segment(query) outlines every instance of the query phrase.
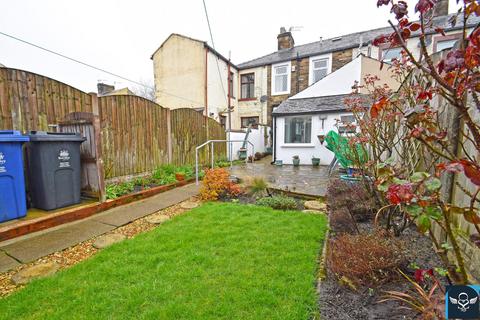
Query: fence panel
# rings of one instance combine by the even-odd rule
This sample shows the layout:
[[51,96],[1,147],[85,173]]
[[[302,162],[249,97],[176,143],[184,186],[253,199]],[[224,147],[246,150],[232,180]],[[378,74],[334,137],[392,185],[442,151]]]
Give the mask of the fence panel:
[[[223,126],[212,119],[206,119],[202,114],[190,109],[179,109],[170,111],[146,99],[136,96],[107,96],[98,98],[98,111],[101,133],[101,155],[104,161],[105,178],[123,177],[150,172],[162,164],[171,163],[178,165],[195,164],[195,148],[209,139],[226,139]],[[0,68],[0,130],[19,130],[25,132],[33,130],[50,131],[57,131],[57,126],[71,113],[92,113],[97,112],[93,107],[95,97],[63,83],[47,77],[26,71],[8,68]],[[216,144],[215,149],[215,158],[226,157],[226,144]],[[202,163],[207,163],[209,158],[205,149],[202,153]],[[83,128],[76,128],[82,132]],[[86,130],[85,134],[92,134]]]
[[52,131],[58,123],[68,114],[74,112],[92,112],[92,99],[90,95],[60,82],[41,75],[21,70],[6,68],[0,68],[0,129],[13,129],[25,132],[31,130]]
[[[195,163],[195,150],[197,146],[209,140],[215,139],[222,140],[226,139],[225,129],[214,120],[209,118],[207,119],[200,113],[191,109],[176,109],[171,111],[172,151],[172,163],[179,165]],[[225,143],[219,143],[214,146],[215,159],[226,157],[226,147]],[[203,149],[200,153],[200,163],[205,164],[209,162],[209,153],[207,149]],[[208,137],[207,134],[207,120],[208,122]]]
[[168,147],[167,114],[168,110],[146,99],[136,96],[107,96],[99,98],[99,111],[101,124],[103,157],[104,161],[106,178],[120,177],[152,171],[159,165],[168,163]]

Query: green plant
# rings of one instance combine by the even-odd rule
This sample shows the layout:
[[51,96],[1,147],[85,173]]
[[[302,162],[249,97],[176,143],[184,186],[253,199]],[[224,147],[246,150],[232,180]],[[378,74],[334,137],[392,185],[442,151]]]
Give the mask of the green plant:
[[256,195],[265,194],[267,191],[268,185],[264,178],[259,177],[255,177],[248,183],[247,188],[251,194]]
[[293,198],[285,196],[276,196],[260,198],[256,202],[257,205],[270,207],[274,209],[283,210],[296,210],[298,205],[297,206],[297,201]]
[[150,179],[151,179],[152,184],[164,185],[169,184],[177,182],[176,181],[175,173],[176,169],[174,165],[162,165],[154,170]]
[[106,186],[106,193],[107,199],[114,199],[119,197],[130,193],[134,191],[134,186],[136,185],[132,182],[122,182],[124,183],[120,183],[110,184]]

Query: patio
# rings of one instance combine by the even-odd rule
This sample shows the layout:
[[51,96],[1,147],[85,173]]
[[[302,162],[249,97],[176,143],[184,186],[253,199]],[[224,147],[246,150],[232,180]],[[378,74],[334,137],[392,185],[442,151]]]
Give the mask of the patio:
[[243,180],[249,177],[262,177],[268,182],[271,187],[291,192],[318,197],[325,197],[327,185],[329,179],[328,174],[328,166],[324,166],[314,167],[310,165],[295,167],[291,165],[276,166],[271,164],[272,158],[270,156],[262,159],[262,160],[251,163],[233,166],[231,174]]

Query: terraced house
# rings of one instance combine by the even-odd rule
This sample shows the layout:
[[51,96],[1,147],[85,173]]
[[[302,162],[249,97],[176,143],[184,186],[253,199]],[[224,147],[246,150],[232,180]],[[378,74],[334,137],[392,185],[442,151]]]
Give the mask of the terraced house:
[[[259,124],[272,125],[272,111],[284,101],[290,97],[297,94],[329,74],[339,69],[360,55],[388,62],[401,56],[401,48],[376,47],[372,45],[373,40],[380,35],[393,32],[391,28],[387,27],[358,32],[301,45],[296,45],[291,31],[282,27],[277,37],[278,46],[277,51],[246,62],[234,65],[218,54],[217,59],[222,62],[220,66],[221,71],[225,76],[219,81],[223,81],[223,87],[227,88],[232,108],[232,129],[244,128],[251,124]],[[448,15],[448,0],[440,0],[436,6],[433,16],[434,25],[441,27],[445,30],[445,35],[428,37],[426,41],[429,52],[435,52],[451,48],[460,37],[463,27],[462,23],[456,24],[451,23],[453,15]],[[160,61],[169,64],[170,71],[174,74],[185,74],[185,68],[175,55],[165,55],[160,49],[153,56],[156,88],[168,88],[165,83],[171,81],[171,77],[159,74],[160,70],[157,66]],[[413,34],[407,44],[414,54],[420,54],[418,35]],[[209,114],[220,121],[225,121],[227,107],[221,106],[218,116]],[[221,90],[222,86],[213,84],[214,79],[208,81],[207,90]],[[198,104],[199,110],[218,109],[209,103],[204,105]],[[478,18],[473,17],[469,21],[467,32],[478,22]],[[190,86],[187,78],[183,77],[182,82],[177,85],[183,88]],[[161,93],[157,98],[157,102],[168,107],[168,103],[164,103]],[[197,85],[201,79],[204,71],[199,71]],[[189,61],[184,56],[182,52],[182,61]],[[189,55],[196,54],[190,50]],[[195,80],[192,76],[192,87]],[[191,100],[199,100],[193,96]],[[172,70],[172,65],[177,66]]]

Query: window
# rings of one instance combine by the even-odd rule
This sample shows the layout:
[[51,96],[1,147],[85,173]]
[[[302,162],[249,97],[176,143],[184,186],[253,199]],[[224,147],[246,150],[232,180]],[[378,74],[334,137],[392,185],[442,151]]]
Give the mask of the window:
[[402,55],[401,54],[402,49],[401,47],[398,47],[394,48],[387,48],[382,50],[382,58],[384,62],[390,62],[394,59],[400,59]]
[[227,117],[223,115],[220,115],[220,120],[219,118],[221,126],[225,127],[224,128],[226,127],[226,123]]
[[241,77],[241,99],[251,99],[255,97],[254,90],[255,73],[250,73],[248,74],[242,74]]
[[325,55],[323,56],[319,56],[310,58],[310,72],[309,83],[310,85],[320,80],[330,73],[331,71],[330,55],[326,56]]
[[439,52],[446,49],[451,49],[459,39],[455,38],[457,39],[443,40],[441,40],[435,43],[435,52]]
[[257,117],[241,117],[241,126],[242,128],[246,128],[250,125],[252,125],[252,128],[258,128],[259,119],[258,115]]
[[352,133],[356,133],[356,121],[354,116],[352,115],[346,115],[344,116],[340,116],[340,119],[338,129],[339,133],[344,134]]
[[233,98],[235,97],[234,92],[234,73],[232,72],[230,72],[229,79],[229,95],[232,99]]
[[272,95],[286,94],[290,94],[290,62],[287,63],[279,64],[272,66]]
[[293,117],[285,117],[285,137],[284,139],[285,143],[311,143],[312,125],[312,116],[297,116]]

